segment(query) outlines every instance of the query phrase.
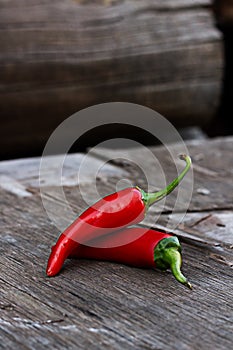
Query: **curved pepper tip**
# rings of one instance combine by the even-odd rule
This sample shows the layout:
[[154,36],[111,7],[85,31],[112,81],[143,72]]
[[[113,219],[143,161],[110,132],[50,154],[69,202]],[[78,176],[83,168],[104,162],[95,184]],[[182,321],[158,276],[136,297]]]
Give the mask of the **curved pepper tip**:
[[57,275],[60,271],[62,268],[63,264],[68,256],[69,256],[73,249],[74,249],[80,244],[67,237],[67,235],[63,233],[64,234],[61,234],[55,246],[52,247],[50,256],[49,257],[46,272],[47,276],[51,277]]
[[192,284],[189,282],[187,281],[183,284],[186,286],[191,290],[193,289]]
[[50,277],[52,277],[58,274],[60,271],[61,270],[63,261],[58,259],[56,259],[56,254],[55,256],[53,249],[49,258],[46,270],[46,275]]
[[46,274],[48,277],[52,277],[56,275],[58,273],[54,273],[54,271],[52,269],[48,268],[46,270]]
[[174,236],[170,236],[172,237],[165,238],[161,241],[159,243],[155,248],[154,251],[154,261],[155,263],[160,269],[165,270],[170,267],[172,273],[178,282],[182,283],[184,285],[190,289],[192,289],[192,285],[191,284],[182,273],[180,268],[181,268],[182,261],[181,254],[181,247],[178,238]]
[[54,267],[49,265],[49,263],[46,270],[46,274],[48,277],[52,277],[58,274],[59,272],[59,270],[58,269],[54,269]]

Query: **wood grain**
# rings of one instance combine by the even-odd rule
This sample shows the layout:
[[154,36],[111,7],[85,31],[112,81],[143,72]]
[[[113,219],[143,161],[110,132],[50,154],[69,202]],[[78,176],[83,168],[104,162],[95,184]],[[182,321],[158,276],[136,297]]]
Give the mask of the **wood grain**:
[[[22,153],[42,151],[43,144],[54,129],[65,118],[81,109],[94,104],[113,101],[124,101],[142,104],[155,109],[177,125],[203,124],[208,122],[215,115],[220,93],[222,61],[220,35],[214,27],[209,1],[189,0],[152,2],[147,0],[141,1],[130,0],[126,1],[77,1],[69,0],[52,2],[43,0],[23,1],[18,6],[18,1],[1,1],[0,8],[0,41],[1,45],[0,60],[1,77],[0,94],[1,113],[3,120],[0,136],[2,144],[0,156],[4,156],[3,149],[13,156],[15,148]],[[14,146],[10,136],[14,132]]]
[[[192,198],[189,208],[189,212],[219,209],[227,209],[232,210],[233,206],[232,181],[232,154],[233,140],[230,136],[229,138],[217,138],[213,140],[205,140],[200,142],[200,140],[186,141],[186,146],[192,159],[193,174],[194,178]],[[150,175],[153,180],[149,185],[155,189],[161,189],[164,173],[167,178],[167,183],[173,179],[177,174],[175,167],[179,162],[178,157],[180,153],[180,145],[175,143],[172,147],[173,155],[178,154],[175,158],[163,147],[150,147],[153,156],[148,159],[148,152],[147,148],[141,147],[138,149],[127,149],[122,151],[110,149],[98,149],[90,150],[90,154],[102,157],[102,159],[113,159],[112,163],[120,166],[124,166],[141,188],[148,188],[148,183],[145,174]],[[178,193],[175,191],[170,194],[166,203],[164,212],[172,209]],[[153,214],[161,210],[160,203],[150,209]],[[163,174],[155,165],[156,160],[162,166]],[[115,159],[120,152],[125,159]],[[188,176],[182,181],[186,183],[186,187],[189,183]],[[141,169],[133,164],[143,165]],[[202,190],[207,190],[207,194],[205,195]],[[182,211],[182,203],[180,208]]]
[[[99,348],[140,348],[149,347],[171,349],[183,347],[199,348],[211,347],[214,341],[215,349],[223,349],[230,345],[231,338],[229,326],[232,294],[231,269],[224,261],[225,253],[211,246],[201,246],[183,243],[184,271],[192,280],[194,288],[192,293],[176,283],[169,272],[164,272],[135,269],[115,264],[90,261],[68,261],[59,277],[48,279],[43,275],[49,248],[57,233],[46,218],[41,208],[38,196],[31,198],[25,203],[11,195],[3,193],[5,200],[4,205],[8,208],[14,197],[14,212],[9,209],[7,222],[3,226],[4,232],[1,236],[1,262],[2,300],[1,325],[4,348],[9,345],[8,338],[15,344],[24,344],[30,348],[41,349],[45,341],[49,346],[57,348],[77,346],[84,349],[88,346]],[[28,228],[28,220],[32,223]]]
[[[227,196],[223,191],[225,182],[229,192],[227,179],[230,175],[230,168],[222,165],[230,163],[232,138],[209,141],[200,141],[196,144],[189,145],[190,152],[206,171],[206,175],[197,172],[195,176],[203,187],[207,185],[205,177],[222,176],[222,187],[216,187],[216,208],[212,204],[213,198],[207,200],[203,205],[201,198],[194,192],[195,205],[176,232],[182,242],[183,250],[183,271],[190,279],[194,287],[192,292],[176,282],[171,273],[133,268],[117,264],[84,260],[67,260],[61,274],[54,278],[45,277],[45,266],[51,246],[60,232],[50,221],[43,207],[38,190],[38,183],[35,179],[38,159],[30,160],[18,161],[18,171],[14,171],[17,161],[0,163],[0,173],[5,173],[20,184],[30,187],[31,195],[24,197],[0,187],[0,242],[0,339],[1,349],[17,348],[22,349],[75,349],[172,349],[211,349],[224,350],[231,347],[232,339],[232,207],[225,211],[219,195]],[[123,166],[119,163],[110,165],[111,172],[103,172],[104,176],[98,180],[98,187],[101,193],[107,192],[114,188],[122,175],[131,178],[131,166]],[[79,192],[79,186],[65,186],[66,197],[78,214],[85,207],[85,203]],[[160,147],[151,150],[164,161],[166,169],[168,165],[165,150]],[[56,193],[56,181],[53,185],[49,179],[44,188],[48,194]],[[80,165],[81,155],[72,155],[77,157],[77,163],[69,169],[71,175]],[[64,215],[62,201],[56,208],[58,215]],[[93,189],[90,185],[86,187],[88,196],[93,197]],[[52,206],[59,204],[59,198],[51,198]],[[167,217],[166,213],[161,216],[161,224],[165,225]],[[199,200],[199,212],[194,211]],[[216,159],[218,153],[225,155]],[[169,176],[176,174],[174,168]],[[174,213],[174,221],[179,213]],[[97,162],[101,161],[98,154]]]

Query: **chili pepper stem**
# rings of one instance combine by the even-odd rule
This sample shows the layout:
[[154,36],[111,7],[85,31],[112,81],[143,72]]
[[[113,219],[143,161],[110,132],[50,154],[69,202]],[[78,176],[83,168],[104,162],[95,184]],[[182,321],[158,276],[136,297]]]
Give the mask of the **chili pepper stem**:
[[143,191],[144,190],[137,188],[141,191],[142,195],[142,198],[147,208],[156,202],[162,199],[172,192],[179,184],[186,174],[187,173],[191,166],[191,158],[187,155],[183,154],[179,156],[180,159],[185,161],[186,165],[184,169],[177,178],[176,178],[165,188],[157,192],[153,193],[147,193]]
[[186,278],[182,273],[180,269],[181,267],[182,261],[180,252],[175,248],[172,247],[172,248],[167,249],[164,253],[164,260],[168,262],[170,266],[170,268],[173,274],[177,281],[183,284],[189,288],[190,289],[192,289],[192,285],[188,282]]
[[157,246],[154,249],[154,261],[156,266],[162,270],[167,270],[165,269],[170,268],[173,274],[177,281],[183,284],[189,288],[190,289],[192,289],[192,285],[187,281],[186,277],[182,274],[181,269],[182,260],[181,253],[181,246],[177,237],[173,236],[170,237],[166,238],[165,238],[159,242]]

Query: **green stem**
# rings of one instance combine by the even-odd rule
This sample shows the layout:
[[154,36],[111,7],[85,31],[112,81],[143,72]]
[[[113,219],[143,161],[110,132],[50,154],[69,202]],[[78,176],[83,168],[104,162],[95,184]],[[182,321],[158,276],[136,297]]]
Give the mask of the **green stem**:
[[161,190],[157,192],[153,193],[147,193],[141,189],[137,188],[141,191],[142,195],[142,198],[145,204],[147,209],[153,204],[158,201],[162,199],[172,192],[179,184],[186,174],[190,168],[191,166],[191,158],[187,155],[183,155],[183,154],[179,156],[180,159],[185,161],[186,165],[184,169],[177,178],[174,179],[168,186]]
[[171,236],[160,241],[156,246],[154,250],[154,261],[156,265],[156,267],[160,268],[161,270],[165,270],[170,267],[171,270],[176,280],[183,284],[192,290],[192,286],[188,281],[181,271],[182,260],[181,253],[181,247],[179,241],[177,237]]

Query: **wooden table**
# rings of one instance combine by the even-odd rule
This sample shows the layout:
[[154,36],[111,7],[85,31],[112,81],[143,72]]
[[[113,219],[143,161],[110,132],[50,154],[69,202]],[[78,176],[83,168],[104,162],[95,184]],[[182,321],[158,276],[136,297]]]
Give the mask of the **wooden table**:
[[[8,349],[172,349],[230,349],[233,341],[232,332],[233,313],[232,308],[232,266],[233,228],[232,211],[233,207],[232,194],[232,160],[233,138],[187,142],[187,145],[193,160],[194,178],[194,187],[192,199],[186,216],[174,231],[183,245],[183,270],[193,284],[192,291],[177,283],[171,273],[133,268],[113,263],[82,260],[68,260],[58,277],[51,278],[45,277],[45,268],[51,245],[57,238],[59,231],[51,222],[42,205],[38,183],[39,158],[5,161],[0,163],[1,224],[0,285],[0,349]],[[102,196],[114,190],[117,182],[124,177],[143,186],[143,178],[135,167],[126,161],[116,159],[103,168],[97,180],[97,186]],[[68,156],[64,177],[65,193],[73,210],[78,214],[85,206],[79,192],[80,184],[75,176],[84,154],[74,154]],[[68,224],[69,219],[64,214],[64,203],[56,194],[56,177],[53,171],[53,156],[51,158],[47,181],[43,184],[43,193],[51,204],[50,208],[59,215],[63,215]],[[93,188],[90,178],[92,166],[110,155],[114,158],[115,151],[89,153],[90,167],[86,167],[86,175],[79,181],[86,184],[86,190],[90,200],[94,199]],[[169,179],[175,175],[175,168],[171,168],[171,160],[165,156],[165,150],[161,147],[150,148],[160,161],[165,172],[169,173]],[[168,199],[162,214],[157,224],[165,228],[175,195],[175,191]],[[159,207],[154,206],[149,212],[144,224],[154,226],[154,216]],[[130,149],[127,154],[136,154],[136,150]],[[178,213],[172,213],[172,217],[175,221]],[[145,166],[149,165],[145,157]]]

